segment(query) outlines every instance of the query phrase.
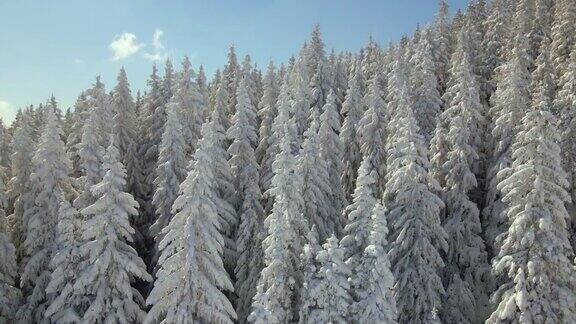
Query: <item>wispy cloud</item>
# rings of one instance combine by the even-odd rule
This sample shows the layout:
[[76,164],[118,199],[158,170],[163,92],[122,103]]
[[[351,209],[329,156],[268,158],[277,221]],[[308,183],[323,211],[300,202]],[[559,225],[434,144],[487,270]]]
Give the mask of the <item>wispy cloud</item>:
[[73,60],[75,64],[81,64],[85,62],[81,59],[79,58],[78,58],[74,58],[74,60]]
[[135,35],[131,33],[123,33],[123,34],[115,36],[111,43],[110,42],[109,48],[112,52],[113,56],[111,60],[116,61],[127,58],[137,53],[145,44],[139,44]]
[[162,40],[164,33],[161,29],[157,28],[156,28],[153,35],[152,48],[153,46],[153,53],[144,53],[144,57],[147,59],[154,61],[160,61],[166,59],[168,55],[166,51],[165,52],[165,47]]

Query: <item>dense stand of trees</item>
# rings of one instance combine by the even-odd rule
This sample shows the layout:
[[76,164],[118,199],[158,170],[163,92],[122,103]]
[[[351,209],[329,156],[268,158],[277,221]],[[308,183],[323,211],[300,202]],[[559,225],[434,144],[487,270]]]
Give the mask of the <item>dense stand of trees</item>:
[[326,51],[318,25],[298,54],[279,66],[271,62],[263,73],[246,56],[240,63],[232,46],[225,66],[208,79],[201,66],[196,72],[186,57],[178,70],[167,59],[162,76],[154,65],[146,92],[133,97],[126,71],[122,68],[110,93],[99,79],[79,96],[73,108],[63,113],[54,97],[39,105],[22,108],[11,125],[0,124],[0,322],[35,323],[432,323],[576,323],[576,143],[576,2],[572,0],[473,0],[466,10],[449,17],[447,3],[442,0],[435,21],[385,48],[371,39],[359,53]]

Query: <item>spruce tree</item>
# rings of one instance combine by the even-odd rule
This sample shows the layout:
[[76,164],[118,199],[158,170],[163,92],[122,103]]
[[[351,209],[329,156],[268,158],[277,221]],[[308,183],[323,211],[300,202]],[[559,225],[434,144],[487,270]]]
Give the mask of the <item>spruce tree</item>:
[[346,98],[343,103],[342,108],[342,112],[344,119],[340,134],[340,138],[344,145],[343,158],[344,171],[342,175],[342,183],[347,200],[351,201],[351,196],[354,190],[357,173],[362,157],[361,157],[359,136],[357,132],[358,128],[358,124],[364,112],[364,103],[363,96],[364,78],[360,68],[356,68],[354,75],[349,82],[349,87],[346,94]]
[[159,153],[158,166],[156,172],[157,176],[154,182],[155,190],[152,202],[154,206],[157,217],[155,222],[150,227],[149,234],[155,238],[156,244],[160,243],[162,229],[169,223],[172,216],[172,206],[178,195],[180,185],[186,176],[186,146],[180,116],[178,113],[178,106],[174,103],[169,103],[167,109],[167,118],[159,149]]
[[297,130],[294,120],[284,123],[283,133],[280,142],[280,151],[276,156],[273,166],[274,175],[272,182],[271,193],[274,197],[274,204],[271,214],[266,218],[264,225],[267,231],[267,237],[263,240],[264,258],[265,266],[261,273],[252,306],[253,310],[247,320],[252,323],[283,323],[295,320],[298,313],[297,303],[303,278],[299,260],[303,247],[303,239],[308,232],[308,225],[302,214],[303,202],[301,194],[302,180],[297,170],[297,162],[292,148],[297,139]]
[[82,233],[83,219],[78,210],[70,204],[67,197],[63,195],[60,198],[60,204],[58,216],[57,233],[57,245],[55,253],[50,262],[50,265],[53,270],[48,284],[46,288],[46,292],[54,297],[46,311],[45,316],[53,322],[66,323],[76,323],[80,321],[82,315],[81,313],[85,308],[88,301],[74,286],[79,272],[82,259],[80,248],[83,242],[81,237]]
[[236,247],[238,255],[234,272],[236,277],[235,292],[238,296],[237,311],[240,322],[245,322],[250,312],[251,300],[255,294],[258,277],[263,266],[262,262],[263,256],[262,248],[264,212],[261,202],[261,193],[259,185],[259,168],[254,151],[258,137],[256,131],[256,111],[250,99],[248,84],[248,75],[245,75],[238,85],[237,91],[237,103],[234,115],[232,119],[233,124],[227,133],[228,137],[232,142],[228,150],[230,158],[229,162],[236,191],[234,206],[238,216],[238,227],[235,235]]
[[17,274],[16,250],[10,239],[10,234],[8,231],[8,227],[6,215],[6,210],[8,207],[8,200],[6,194],[5,179],[5,167],[0,166],[0,259],[2,262],[0,265],[0,321],[8,323],[15,320],[15,316],[19,306],[21,297],[21,293],[16,283]]
[[142,308],[143,299],[139,292],[130,285],[136,278],[146,281],[151,281],[151,277],[146,271],[145,264],[135,251],[128,243],[132,243],[135,230],[130,226],[129,217],[137,214],[138,204],[130,194],[125,191],[126,179],[126,170],[120,161],[116,141],[113,135],[103,160],[103,169],[105,173],[103,180],[89,188],[96,199],[94,203],[80,211],[86,219],[82,226],[82,243],[80,250],[83,261],[80,266],[81,270],[77,275],[74,289],[80,291],[83,297],[87,299],[87,307],[83,310],[82,321],[89,322],[141,322],[145,314]]
[[201,139],[190,166],[190,171],[181,186],[180,194],[173,206],[174,217],[163,231],[163,238],[159,245],[161,255],[159,261],[160,266],[154,286],[147,300],[147,304],[152,306],[144,322],[149,323],[164,322],[168,323],[207,322],[230,323],[237,317],[231,304],[223,292],[233,290],[231,281],[223,266],[222,255],[225,243],[220,231],[221,225],[217,209],[219,202],[215,170],[218,166],[215,155],[219,140],[214,121],[203,125]]
[[[573,251],[569,244],[566,223],[569,216],[564,205],[570,201],[567,176],[562,168],[559,143],[560,137],[555,118],[550,112],[551,100],[547,93],[546,79],[539,79],[535,87],[531,107],[520,123],[521,127],[514,139],[511,157],[512,161],[505,178],[497,185],[503,195],[502,199],[507,205],[506,214],[510,228],[501,235],[501,248],[493,263],[493,270],[504,277],[503,282],[491,298],[497,307],[486,323],[517,322],[574,322],[576,318],[576,299],[573,292],[576,287],[576,276],[571,259]],[[546,51],[542,51],[537,61],[545,61]]]
[[428,321],[434,310],[440,308],[442,296],[444,292],[440,274],[444,264],[439,251],[447,249],[447,235],[440,223],[439,213],[444,204],[432,191],[439,190],[438,184],[429,174],[428,151],[420,134],[411,108],[405,67],[401,58],[397,58],[392,72],[394,81],[391,86],[396,94],[396,99],[390,107],[395,113],[391,122],[393,131],[389,138],[389,153],[387,162],[388,178],[384,195],[384,202],[388,217],[391,221],[390,248],[388,254],[395,279],[394,292],[398,308],[399,322],[422,323]]
[[318,282],[310,301],[314,306],[307,317],[306,323],[346,323],[349,319],[349,310],[352,299],[349,292],[348,276],[350,275],[350,269],[344,261],[344,251],[339,245],[337,238],[332,234],[328,239],[316,257],[319,267],[317,277]]
[[374,207],[370,221],[369,245],[365,249],[358,270],[357,274],[359,285],[356,290],[357,300],[352,304],[350,317],[350,321],[361,323],[396,323],[397,319],[397,315],[396,302],[393,294],[394,278],[387,253],[388,244],[387,240],[388,232],[388,228],[385,209],[379,201]]
[[569,0],[556,0],[554,6],[554,11],[551,35],[552,40],[551,45],[551,59],[554,65],[557,77],[559,77],[565,73],[568,67],[569,57],[571,52],[576,44],[576,36],[573,31],[573,23],[576,19],[576,2]]
[[417,72],[413,74],[411,82],[413,87],[415,116],[421,131],[427,142],[429,143],[436,126],[436,121],[441,111],[442,103],[443,103],[438,90],[438,79],[435,73],[435,63],[432,55],[431,32],[429,29],[425,29],[422,34],[410,63]]
[[320,141],[320,156],[325,161],[328,172],[329,190],[329,205],[333,210],[333,214],[336,232],[339,236],[344,226],[345,222],[342,216],[342,212],[346,204],[345,196],[342,185],[341,178],[343,167],[342,163],[343,155],[343,144],[339,136],[341,125],[341,121],[337,106],[337,98],[334,91],[331,90],[323,107],[323,111],[320,117],[319,139]]
[[258,116],[260,121],[259,134],[259,143],[255,152],[257,160],[260,166],[260,186],[262,193],[269,189],[269,183],[263,183],[262,179],[265,174],[267,179],[271,179],[271,171],[269,167],[264,168],[264,162],[271,158],[266,154],[270,145],[269,141],[272,134],[272,126],[274,119],[277,114],[277,110],[276,103],[278,99],[279,92],[279,88],[276,71],[274,64],[270,62],[265,76],[263,80],[263,94],[258,107]]
[[45,311],[51,301],[46,293],[46,288],[50,280],[51,271],[49,263],[55,251],[56,231],[59,209],[60,195],[69,193],[72,189],[69,176],[71,164],[65,152],[65,146],[62,140],[62,130],[53,107],[46,110],[47,120],[39,140],[38,148],[32,159],[32,167],[30,192],[34,202],[24,213],[28,214],[24,218],[27,222],[27,230],[24,245],[26,252],[26,257],[21,278],[21,282],[26,299],[23,306],[18,310],[17,319],[23,322],[31,322],[44,323],[48,321],[44,316]]
[[448,100],[446,109],[441,116],[443,123],[448,123],[445,137],[448,147],[444,163],[441,167],[444,178],[440,180],[444,185],[442,195],[445,205],[443,226],[449,238],[444,279],[446,284],[447,294],[442,311],[442,319],[447,322],[474,323],[483,319],[482,309],[487,303],[486,289],[488,276],[488,263],[483,241],[481,237],[481,226],[478,207],[471,198],[471,193],[478,185],[474,172],[474,166],[479,159],[477,139],[482,118],[478,84],[472,69],[471,60],[467,43],[467,35],[463,30],[459,35],[457,48],[452,58],[448,87],[445,96]]
[[318,234],[319,241],[324,241],[338,230],[339,223],[339,212],[334,209],[329,200],[331,192],[329,175],[326,161],[321,158],[320,141],[318,131],[318,113],[313,111],[311,124],[304,134],[304,141],[301,149],[299,153],[298,168],[299,172],[302,176],[303,182],[302,194],[304,202],[304,216],[311,226],[315,226]]

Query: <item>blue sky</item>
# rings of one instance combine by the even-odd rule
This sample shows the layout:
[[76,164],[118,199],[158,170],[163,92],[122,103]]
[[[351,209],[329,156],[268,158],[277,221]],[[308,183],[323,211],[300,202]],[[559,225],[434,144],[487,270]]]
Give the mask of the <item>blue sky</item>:
[[[270,59],[278,62],[283,61],[296,52],[309,35],[313,25],[319,22],[327,48],[357,51],[371,35],[382,44],[399,39],[401,35],[413,31],[416,25],[431,22],[436,11],[437,1],[433,0],[317,0],[271,1],[257,0],[247,1],[143,0],[107,0],[91,1],[69,0],[0,0],[0,44],[0,117],[11,120],[16,109],[31,104],[42,102],[53,93],[64,109],[71,106],[80,92],[91,85],[96,75],[100,74],[108,89],[114,87],[117,71],[124,65],[134,91],[145,87],[145,81],[150,72],[153,59],[170,56],[177,66],[184,55],[189,55],[195,68],[203,63],[209,76],[225,62],[229,44],[235,43],[240,58],[249,53],[258,66],[265,66]],[[448,0],[452,11],[465,8],[467,0]]]

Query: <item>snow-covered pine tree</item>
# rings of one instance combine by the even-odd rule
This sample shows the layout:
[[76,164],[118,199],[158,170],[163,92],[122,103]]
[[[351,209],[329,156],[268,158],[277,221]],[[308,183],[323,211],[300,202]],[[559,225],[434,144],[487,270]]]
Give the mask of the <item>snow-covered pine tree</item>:
[[330,180],[326,161],[321,156],[321,151],[320,140],[318,132],[319,125],[319,119],[318,112],[313,111],[310,125],[304,134],[304,141],[301,149],[299,153],[298,164],[298,171],[301,175],[303,180],[302,194],[304,202],[304,216],[307,220],[310,226],[315,226],[318,236],[318,241],[324,241],[333,234],[339,231],[340,221],[339,222],[340,212],[331,206],[330,196],[332,191],[330,187]]
[[72,171],[71,176],[76,178],[80,176],[81,167],[80,166],[78,152],[78,145],[81,141],[84,125],[87,119],[89,104],[85,90],[78,97],[74,105],[74,111],[72,117],[72,125],[66,141],[67,153],[72,162]]
[[505,172],[499,173],[510,166],[511,144],[520,124],[516,121],[520,120],[529,105],[530,79],[527,49],[528,44],[526,35],[519,33],[514,39],[514,47],[506,62],[497,69],[497,88],[491,99],[492,106],[487,114],[491,120],[492,149],[486,181],[486,199],[482,215],[485,243],[493,256],[498,254],[499,244],[496,239],[506,228],[507,219],[503,211],[505,207],[501,200],[501,195],[496,185],[506,176]]
[[5,172],[6,173],[5,177],[9,177],[11,173],[9,173],[11,149],[10,145],[11,141],[11,135],[4,123],[3,119],[0,116],[0,167],[4,167],[6,169]]
[[[502,201],[508,205],[506,212],[510,226],[501,236],[501,248],[493,263],[495,273],[503,275],[504,281],[491,298],[497,307],[486,323],[518,322],[551,323],[568,323],[576,321],[576,273],[571,262],[573,251],[569,244],[566,223],[569,216],[564,205],[570,201],[567,176],[562,167],[559,144],[560,136],[555,118],[550,111],[552,100],[548,97],[546,79],[538,79],[535,88],[531,107],[520,123],[521,129],[515,137],[512,149],[512,162],[506,176],[498,185],[503,195]],[[537,61],[546,61],[547,51],[542,51]]]
[[421,131],[428,144],[436,126],[436,121],[441,111],[442,104],[442,100],[439,92],[438,79],[435,73],[435,64],[432,51],[432,46],[431,42],[432,32],[429,28],[425,28],[422,33],[413,56],[410,63],[417,72],[413,74],[411,82],[414,96],[414,110],[417,121]]
[[186,155],[189,156],[195,151],[196,145],[199,138],[206,108],[203,95],[200,91],[198,84],[190,79],[195,75],[191,68],[191,64],[187,56],[182,63],[182,69],[179,74],[174,93],[168,105],[176,105],[177,109],[178,118],[181,119],[180,123],[182,129]]
[[230,117],[234,114],[234,110],[236,105],[236,93],[238,84],[242,76],[241,72],[241,68],[238,61],[234,44],[231,44],[228,52],[227,59],[227,63],[222,71],[220,82],[220,86],[224,87],[228,96],[226,103],[226,115]]
[[0,166],[0,260],[3,260],[0,264],[0,322],[8,323],[14,321],[16,313],[20,304],[21,294],[16,283],[17,273],[16,250],[10,239],[10,234],[8,230],[8,225],[5,211],[8,207],[8,198],[6,194],[5,177],[5,167]]
[[50,280],[51,270],[49,264],[55,250],[56,232],[58,218],[60,195],[69,193],[72,189],[69,176],[71,165],[65,151],[65,145],[62,140],[62,130],[53,107],[46,110],[47,119],[39,141],[38,148],[32,160],[32,166],[30,194],[34,202],[30,209],[25,211],[27,215],[23,218],[27,221],[27,231],[24,246],[26,250],[26,258],[21,277],[21,283],[26,299],[23,306],[19,308],[17,315],[18,321],[27,322],[46,323],[47,319],[44,316],[45,311],[51,301],[46,294],[46,287]]
[[[273,177],[273,168],[272,166],[277,154],[279,153],[279,145],[284,133],[284,124],[288,122],[291,108],[290,103],[290,85],[287,77],[285,77],[282,82],[275,109],[277,112],[272,122],[270,133],[267,139],[268,140],[266,151],[260,163],[260,185],[262,190],[264,201],[265,214],[269,214],[272,209],[274,198],[270,191]],[[292,142],[293,147],[297,145]]]
[[478,140],[482,118],[482,105],[480,101],[478,84],[472,68],[467,32],[463,29],[459,34],[457,48],[452,57],[448,88],[445,94],[446,108],[441,116],[443,123],[448,125],[444,135],[448,148],[442,170],[436,173],[443,174],[444,178],[439,180],[444,184],[442,192],[445,207],[443,226],[448,236],[448,249],[445,259],[444,280],[447,290],[441,316],[445,322],[474,323],[484,320],[482,310],[488,303],[486,291],[490,282],[487,282],[489,270],[484,243],[481,237],[481,226],[478,207],[471,197],[471,193],[478,185],[474,171],[474,167],[479,158]]
[[12,224],[12,240],[15,244],[17,261],[19,265],[26,254],[26,250],[24,243],[26,237],[28,222],[28,216],[34,204],[34,197],[31,191],[31,184],[30,176],[33,167],[32,160],[36,144],[33,139],[32,135],[31,118],[27,115],[23,115],[14,131],[11,145],[13,152],[11,159],[11,164],[12,178],[8,181],[7,188],[7,195],[10,201],[13,201],[13,213],[9,216]]
[[78,165],[80,173],[77,185],[81,189],[79,194],[74,201],[73,206],[79,209],[85,208],[95,202],[96,198],[92,194],[90,188],[102,180],[104,173],[102,166],[105,149],[100,145],[102,135],[97,127],[100,123],[101,111],[96,107],[90,107],[86,121],[84,124],[81,140],[77,145]]
[[229,162],[229,156],[227,151],[229,144],[226,133],[227,129],[225,125],[229,125],[230,121],[226,114],[226,91],[223,85],[219,85],[215,106],[211,114],[210,120],[214,125],[215,138],[214,155],[214,162],[217,166],[214,171],[217,183],[217,191],[219,195],[219,202],[216,206],[219,217],[220,217],[221,229],[225,241],[224,254],[224,263],[229,273],[233,273],[236,260],[236,245],[233,230],[238,226],[238,221],[234,207],[232,204],[234,200],[235,190],[233,179]]
[[374,189],[377,183],[377,174],[373,167],[370,156],[365,156],[363,159],[359,169],[352,203],[346,207],[345,214],[348,220],[343,232],[344,236],[341,241],[340,245],[344,251],[345,260],[347,265],[353,274],[350,278],[350,284],[355,302],[359,302],[359,298],[355,293],[362,283],[361,278],[357,276],[359,273],[359,268],[362,262],[364,251],[369,244],[370,226],[372,212],[377,202],[375,195]]
[[342,175],[342,183],[347,200],[351,201],[353,191],[354,191],[357,174],[362,158],[360,148],[360,140],[357,132],[358,128],[358,124],[362,117],[365,110],[362,90],[365,81],[361,69],[357,67],[352,78],[350,79],[349,84],[345,99],[342,106],[342,115],[344,115],[344,121],[339,135],[344,146],[343,157],[343,161],[344,169]]
[[296,144],[299,147],[303,141],[303,136],[310,123],[311,109],[310,111],[311,103],[311,92],[305,58],[301,56],[296,61],[294,66],[289,74],[289,78],[291,99],[291,115],[295,120],[298,138]]
[[484,22],[485,34],[482,41],[481,52],[481,70],[480,77],[486,81],[481,84],[481,101],[488,102],[496,88],[496,81],[494,77],[496,70],[505,60],[507,44],[510,36],[510,25],[512,15],[509,4],[509,0],[492,0],[488,16]]
[[[260,170],[260,183],[261,191],[264,192],[269,189],[269,186],[265,187],[261,179],[262,179],[264,173],[271,173],[270,169],[265,170],[263,161],[265,161],[269,159],[266,154],[268,148],[272,130],[272,126],[274,119],[277,114],[277,110],[276,103],[278,99],[279,92],[279,88],[276,69],[272,61],[268,65],[267,71],[263,80],[263,94],[258,107],[258,117],[260,121],[259,134],[259,143],[255,151],[257,161],[261,167]],[[271,180],[271,174],[266,176]]]
[[446,88],[446,83],[448,78],[448,74],[451,46],[451,39],[449,21],[449,8],[446,0],[439,0],[439,7],[434,24],[433,43],[433,53],[439,90],[441,95],[443,94]]
[[530,44],[530,53],[534,61],[540,55],[540,46],[545,38],[549,38],[551,34],[552,24],[552,20],[554,12],[553,8],[554,4],[554,0],[535,0],[534,9],[534,18],[529,36]]
[[343,168],[342,162],[343,154],[343,144],[339,136],[341,125],[341,121],[337,106],[337,98],[334,91],[331,90],[323,107],[320,119],[319,137],[320,143],[320,156],[325,161],[328,172],[329,190],[329,205],[333,210],[333,214],[336,234],[339,236],[344,226],[345,222],[342,215],[342,212],[346,205],[345,195],[341,183],[341,176]]
[[209,91],[209,87],[205,73],[203,65],[200,65],[195,81],[197,87],[200,94],[200,98],[201,100],[199,108],[201,111],[199,112],[201,116],[203,121],[208,118],[210,103],[209,97],[210,97]]
[[[561,144],[564,169],[568,172],[570,185],[569,190],[572,196],[572,203],[570,206],[571,213],[576,199],[576,173],[575,169],[576,163],[576,131],[576,113],[573,111],[576,106],[576,47],[575,45],[571,55],[569,66],[560,79],[562,86],[558,91],[554,100],[553,106],[555,107],[555,111],[563,112],[563,116],[566,120],[567,127],[562,133],[562,140]],[[576,219],[572,219],[571,224],[571,240],[573,248],[576,249]],[[544,73],[547,69],[543,67]],[[543,73],[542,78],[547,75]],[[546,51],[543,48],[542,52]]]
[[390,264],[387,253],[388,243],[386,238],[388,234],[388,229],[386,217],[386,211],[379,201],[377,202],[372,212],[370,223],[369,245],[365,249],[356,275],[360,283],[356,290],[357,301],[353,302],[350,314],[350,321],[360,323],[382,323],[391,324],[397,322],[397,315],[396,302],[393,293],[394,277],[391,271]]
[[203,125],[202,135],[190,166],[190,171],[181,186],[180,194],[173,206],[174,217],[163,231],[163,238],[159,246],[161,253],[159,261],[160,266],[154,286],[147,300],[147,304],[152,306],[145,319],[145,323],[176,323],[203,322],[232,323],[236,316],[232,305],[225,295],[223,291],[233,291],[232,283],[223,266],[222,255],[225,243],[220,230],[222,226],[216,206],[220,203],[215,170],[219,167],[216,156],[220,140],[214,120]]
[[263,266],[263,253],[262,249],[264,212],[261,202],[261,193],[259,185],[259,168],[254,151],[258,138],[256,131],[256,110],[251,101],[247,80],[250,76],[245,74],[237,89],[235,114],[232,118],[232,125],[227,132],[227,136],[232,142],[228,150],[230,158],[229,162],[236,191],[234,206],[238,216],[238,226],[235,230],[235,236],[237,255],[234,273],[236,278],[235,289],[238,299],[236,308],[238,316],[240,322],[244,323],[250,312],[251,301],[255,294],[258,278]]
[[348,266],[344,261],[344,250],[339,246],[338,239],[333,235],[331,235],[316,256],[316,260],[319,266],[317,277],[318,282],[314,289],[310,302],[314,305],[307,317],[306,323],[346,323],[349,319],[349,311],[352,300],[349,291],[350,289],[348,281],[351,272]]
[[435,309],[440,308],[442,296],[444,292],[440,274],[444,265],[439,250],[447,250],[447,235],[440,223],[439,213],[444,204],[432,191],[440,190],[438,184],[429,174],[428,152],[423,138],[419,133],[418,127],[411,107],[405,68],[401,58],[397,57],[392,72],[391,85],[396,97],[393,106],[389,105],[390,110],[395,112],[391,121],[393,130],[390,134],[388,141],[389,153],[387,163],[388,179],[384,196],[384,204],[391,222],[390,247],[388,254],[395,279],[394,292],[398,308],[399,322],[421,323],[427,322]]
[[127,179],[134,179],[131,175],[133,172],[134,160],[138,158],[136,155],[136,142],[137,136],[136,113],[135,106],[127,76],[124,68],[122,66],[117,78],[117,84],[112,93],[112,109],[114,116],[114,133],[117,139],[117,143],[120,154],[120,161],[126,166],[128,177]]
[[[154,182],[155,190],[152,201],[157,217],[155,222],[150,226],[149,235],[155,238],[156,246],[160,242],[162,237],[161,233],[163,228],[168,224],[173,216],[172,209],[172,205],[178,196],[180,184],[185,180],[187,171],[186,146],[183,129],[181,122],[181,116],[178,111],[179,106],[176,103],[172,102],[167,105],[167,119],[165,124],[161,142],[159,148],[159,153],[158,166],[156,172],[156,178]],[[158,256],[158,251],[155,251],[156,254],[154,258],[156,260]]]
[[50,262],[52,270],[50,281],[46,288],[46,293],[54,297],[46,311],[45,315],[51,322],[66,323],[76,323],[80,322],[81,316],[87,305],[88,301],[79,290],[74,289],[74,285],[79,272],[82,259],[80,248],[82,244],[81,233],[84,220],[77,209],[70,204],[67,197],[61,194],[58,216],[56,250]]
[[145,264],[135,251],[128,243],[132,243],[135,230],[131,227],[129,219],[131,215],[137,215],[138,204],[129,193],[125,192],[126,179],[126,171],[120,161],[116,141],[113,134],[103,160],[103,169],[105,174],[102,180],[90,188],[96,200],[93,204],[79,211],[85,218],[82,228],[82,246],[80,247],[82,262],[74,285],[74,289],[81,292],[82,296],[87,299],[87,306],[82,315],[82,322],[141,322],[146,314],[142,309],[143,298],[137,290],[130,285],[136,278],[146,281],[152,281],[151,276],[147,273]]
[[551,45],[551,59],[554,65],[557,77],[559,77],[565,73],[568,66],[569,58],[571,52],[576,44],[576,36],[573,30],[573,22],[576,21],[576,3],[571,0],[556,0],[554,4],[554,11],[551,35],[552,40]]
[[385,180],[385,169],[386,155],[385,146],[387,126],[386,104],[382,97],[381,80],[381,75],[378,70],[373,76],[369,83],[368,89],[364,99],[365,104],[367,108],[357,125],[357,134],[360,144],[360,150],[364,158],[368,157],[371,164],[368,173],[375,172],[376,182],[373,186],[372,190],[375,197],[381,197],[384,190]]
[[297,130],[294,122],[292,119],[285,121],[279,145],[280,149],[273,164],[274,175],[270,191],[274,198],[274,205],[271,213],[266,219],[264,223],[268,235],[263,242],[265,266],[258,281],[257,291],[252,304],[253,310],[248,319],[252,323],[284,323],[296,320],[298,313],[298,301],[303,278],[301,266],[299,259],[304,246],[303,241],[308,231],[308,225],[302,213],[303,201],[301,193],[302,181],[301,177],[297,170],[297,164],[296,157],[292,154],[294,144],[297,140]]
[[302,288],[300,292],[299,311],[298,323],[306,323],[309,317],[310,311],[315,305],[315,303],[312,296],[316,293],[319,281],[317,277],[319,266],[316,260],[316,257],[321,248],[320,244],[318,242],[318,236],[314,225],[312,225],[310,231],[307,235],[307,243],[304,245],[302,254],[300,256],[300,264],[303,274]]

